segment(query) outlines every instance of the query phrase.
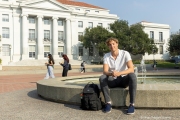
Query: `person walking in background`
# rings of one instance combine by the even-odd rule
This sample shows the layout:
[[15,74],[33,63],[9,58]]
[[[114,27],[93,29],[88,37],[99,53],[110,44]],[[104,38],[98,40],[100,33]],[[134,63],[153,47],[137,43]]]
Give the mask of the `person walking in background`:
[[111,88],[120,87],[125,88],[129,86],[130,104],[127,111],[127,114],[134,114],[135,107],[134,109],[136,91],[137,85],[137,79],[135,74],[134,73],[134,69],[132,60],[129,52],[127,51],[118,49],[118,45],[119,41],[115,38],[110,38],[106,40],[106,43],[110,50],[110,52],[105,54],[103,60],[104,61],[103,66],[103,75],[99,78],[101,90],[104,96],[105,101],[106,105],[105,104],[104,112],[107,113],[111,112],[112,107],[111,103],[112,104],[110,96],[110,92],[109,88]]
[[153,64],[154,71],[155,70],[157,70],[157,63],[154,59]]
[[63,54],[62,56],[64,60],[64,62],[63,63],[59,62],[60,65],[64,67],[63,68],[62,77],[66,77],[69,69],[69,59],[66,54]]
[[81,73],[85,73],[85,62],[84,60],[81,64]]
[[54,78],[55,78],[53,71],[54,67],[53,67],[55,63],[53,58],[51,54],[48,54],[48,62],[45,63],[46,67],[47,65],[47,70],[46,77],[43,79],[49,79],[49,77]]

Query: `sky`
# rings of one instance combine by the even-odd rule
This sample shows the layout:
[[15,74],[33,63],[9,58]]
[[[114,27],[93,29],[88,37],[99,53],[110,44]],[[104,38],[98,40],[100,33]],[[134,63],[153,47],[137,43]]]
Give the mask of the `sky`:
[[119,18],[121,20],[127,20],[129,24],[130,25],[138,22],[145,21],[155,23],[166,24],[170,25],[170,30],[171,32],[175,32],[179,31],[180,27],[180,9],[179,4],[180,6],[180,0],[76,0],[78,1],[88,3],[94,5],[110,10],[111,15],[112,14],[116,14]]

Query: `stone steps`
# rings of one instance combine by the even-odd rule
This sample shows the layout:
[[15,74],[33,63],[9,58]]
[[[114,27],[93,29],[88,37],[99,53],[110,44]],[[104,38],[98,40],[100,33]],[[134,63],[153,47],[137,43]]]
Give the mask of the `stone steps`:
[[[39,66],[4,66],[2,67],[2,71],[6,71],[17,70],[21,71],[28,70],[46,70],[47,68],[45,65],[41,66],[43,65]],[[102,65],[87,65],[85,66],[87,69],[92,68],[102,68]],[[71,65],[72,67],[72,69],[80,69],[80,65]],[[55,64],[54,69],[60,69],[63,67],[60,65],[56,65]]]
[[[30,59],[32,60],[27,59],[29,60],[23,60],[15,62],[11,62],[6,66],[40,66],[44,65],[44,63],[48,61],[47,59],[37,60],[36,59],[34,60]],[[78,60],[70,60],[70,64],[75,65],[80,65],[82,61]],[[63,59],[61,58],[53,60],[55,61],[55,65],[59,65],[59,62],[63,62]]]
[[[0,71],[0,75],[12,75],[27,74],[45,74],[47,71],[47,67],[45,66],[3,66],[3,70]],[[85,66],[86,68],[86,72],[102,72],[102,65],[87,65]],[[80,72],[80,65],[72,65],[72,70],[67,71],[69,72]],[[55,65],[54,68],[54,73],[62,73],[62,66],[58,65]]]

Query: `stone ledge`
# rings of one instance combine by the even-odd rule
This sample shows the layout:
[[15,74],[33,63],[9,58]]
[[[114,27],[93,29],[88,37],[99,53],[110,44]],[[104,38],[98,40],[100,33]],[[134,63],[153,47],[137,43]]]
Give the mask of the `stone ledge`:
[[[137,88],[136,101],[135,103],[136,107],[143,108],[180,108],[180,101],[179,97],[180,93],[180,84],[138,84]],[[87,78],[92,77],[97,77],[97,80],[100,75],[83,75],[81,76],[74,76],[63,78],[58,78],[45,80],[41,80],[37,82],[37,93],[44,98],[58,102],[60,102],[74,104],[80,105],[80,94],[82,91],[85,84],[76,84],[64,82],[64,81],[68,79],[70,80],[78,78],[83,78],[83,77]],[[129,104],[129,100],[128,89],[118,88],[112,88],[114,89],[110,89],[110,94],[112,101],[114,107],[121,107],[128,106]],[[102,92],[101,95],[102,97]]]

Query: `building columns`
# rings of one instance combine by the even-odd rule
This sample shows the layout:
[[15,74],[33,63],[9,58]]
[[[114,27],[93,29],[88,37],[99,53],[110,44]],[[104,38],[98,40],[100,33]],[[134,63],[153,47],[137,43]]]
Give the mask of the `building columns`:
[[59,58],[58,51],[58,34],[57,25],[58,27],[57,20],[58,18],[57,17],[53,17],[53,37],[52,46],[53,50],[52,48],[53,52],[53,57],[54,59],[58,59]]
[[71,23],[70,19],[66,19],[66,49],[67,55],[69,59],[72,59],[71,48],[72,43],[71,42]]
[[38,33],[38,37],[37,35],[38,39],[37,37],[37,43],[38,47],[37,45],[38,50],[36,51],[38,51],[37,54],[38,52],[37,59],[43,59],[44,58],[43,49],[43,35],[42,22],[42,18],[44,17],[40,16],[37,16],[38,20],[38,29],[37,27]]
[[[78,30],[77,26],[76,21],[75,19],[71,19],[71,36],[73,39],[78,40],[78,36],[77,33],[78,35],[77,28]],[[72,56],[73,55],[77,55],[77,49],[76,42],[74,41],[72,41],[71,46],[72,46],[71,51]]]
[[19,24],[20,19],[19,15],[16,13],[16,9],[13,9],[12,20],[13,24],[12,22],[13,25],[12,28],[13,26],[12,31],[13,31],[12,34],[13,32],[12,39],[13,37],[12,50],[12,61],[15,62],[19,61],[20,57],[21,59],[21,53],[20,55],[21,51],[21,46],[20,48],[21,42],[21,37],[19,35],[21,34],[20,31],[16,30],[20,28],[21,24],[20,22]]
[[22,60],[27,59],[28,59],[28,35],[27,22],[27,15],[23,14],[22,17]]

